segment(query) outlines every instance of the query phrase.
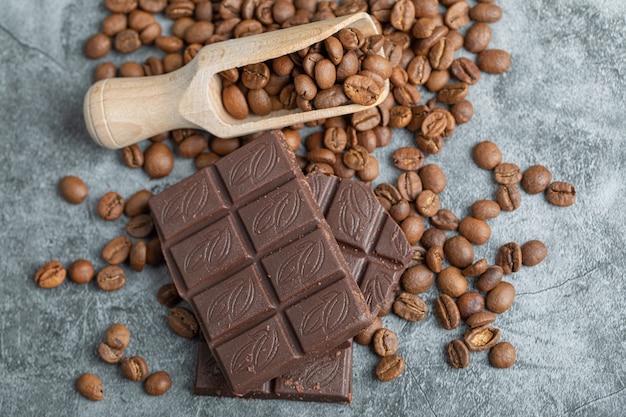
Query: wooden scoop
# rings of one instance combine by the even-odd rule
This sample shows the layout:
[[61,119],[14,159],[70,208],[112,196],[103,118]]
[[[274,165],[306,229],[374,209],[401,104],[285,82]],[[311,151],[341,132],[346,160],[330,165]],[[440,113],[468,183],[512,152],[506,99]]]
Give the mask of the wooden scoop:
[[98,81],[88,91],[84,100],[84,117],[88,132],[99,145],[110,148],[122,148],[167,131],[184,128],[202,129],[220,138],[234,137],[269,129],[280,128],[295,124],[357,112],[379,104],[389,93],[389,84],[387,80],[379,99],[371,106],[349,104],[331,108],[304,112],[299,109],[275,111],[264,117],[252,115],[242,120],[235,119],[227,113],[222,104],[221,93],[221,78],[217,74],[224,70],[261,62],[295,52],[327,38],[346,27],[359,29],[366,37],[378,34],[377,26],[366,12],[351,15],[212,44],[202,48],[191,62],[176,71],[163,75],[134,78],[115,78]]

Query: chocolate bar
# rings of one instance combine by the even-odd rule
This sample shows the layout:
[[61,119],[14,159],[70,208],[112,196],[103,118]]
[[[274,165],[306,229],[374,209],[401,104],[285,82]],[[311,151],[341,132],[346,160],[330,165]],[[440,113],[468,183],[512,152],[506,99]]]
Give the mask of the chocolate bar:
[[380,204],[371,190],[364,183],[320,174],[308,174],[307,180],[313,191],[314,196],[326,218],[346,260],[365,297],[372,315],[387,315],[391,310],[401,275],[411,262],[411,248],[402,230]]
[[[352,342],[348,341],[321,356],[286,374],[265,383],[247,393],[242,397],[250,399],[280,399],[317,402],[348,403],[352,401]],[[204,340],[199,340],[198,347],[194,394],[203,396],[234,397],[221,371]]]
[[237,395],[242,395],[269,380],[289,372],[312,358],[341,344],[369,325],[373,318],[324,217],[312,196],[311,190],[281,132],[274,131],[258,138],[223,158],[215,164],[188,177],[150,199],[150,205],[166,262],[179,294],[192,306],[208,345],[232,391]]

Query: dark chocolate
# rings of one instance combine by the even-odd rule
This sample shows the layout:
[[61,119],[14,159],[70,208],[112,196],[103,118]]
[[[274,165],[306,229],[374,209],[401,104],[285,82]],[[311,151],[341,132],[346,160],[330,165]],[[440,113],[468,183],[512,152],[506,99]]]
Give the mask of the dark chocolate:
[[[286,374],[265,383],[243,395],[245,399],[279,399],[316,402],[341,403],[350,403],[352,399],[352,342],[348,341],[317,358]],[[203,396],[234,397],[221,371],[204,340],[199,340],[198,348],[194,394]]]
[[313,191],[314,196],[326,218],[346,260],[365,297],[372,315],[385,315],[390,312],[401,276],[411,261],[411,248],[402,230],[389,214],[382,207],[369,187],[361,182],[318,174],[309,174],[306,178]]
[[339,345],[367,327],[373,318],[330,229],[312,195],[311,190],[281,132],[273,131],[258,138],[223,158],[215,164],[188,177],[150,199],[150,207],[160,239],[166,263],[179,293],[193,308],[209,347],[233,393],[240,395],[296,368],[312,358]]

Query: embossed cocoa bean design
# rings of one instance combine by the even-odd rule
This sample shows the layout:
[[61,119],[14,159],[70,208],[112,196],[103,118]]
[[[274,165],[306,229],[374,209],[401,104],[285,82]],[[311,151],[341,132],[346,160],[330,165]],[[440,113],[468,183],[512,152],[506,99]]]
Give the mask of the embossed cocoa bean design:
[[275,164],[276,150],[272,144],[265,144],[250,150],[248,156],[239,160],[233,167],[229,176],[229,182],[231,186],[238,186],[247,182],[255,182],[265,177],[273,168]]
[[279,348],[279,339],[276,330],[270,326],[262,330],[249,335],[250,341],[243,346],[233,357],[231,363],[231,373],[238,373],[242,372],[257,373],[271,363]]
[[340,365],[339,361],[327,357],[319,361],[313,366],[308,368],[302,378],[301,385],[305,388],[312,388],[317,386],[324,387],[332,381],[337,375]]
[[216,322],[227,318],[229,322],[235,322],[247,312],[253,303],[255,296],[255,288],[252,279],[249,278],[240,282],[236,285],[227,289],[217,296],[213,305],[207,311],[207,322]]
[[281,191],[268,198],[270,200],[270,204],[262,209],[254,218],[252,227],[254,234],[262,234],[274,229],[284,229],[290,226],[297,218],[301,207],[301,200],[298,192],[286,191]]
[[303,281],[310,277],[314,276],[322,267],[325,257],[324,247],[320,241],[314,242],[307,241],[294,246],[298,250],[286,259],[280,266],[277,273],[276,280],[277,284],[282,285],[296,280]]
[[187,186],[184,191],[172,197],[163,208],[161,215],[163,222],[180,222],[181,220],[186,223],[194,220],[202,210],[206,204],[209,196],[208,187],[206,181],[196,181]]
[[372,279],[368,280],[362,288],[362,291],[365,296],[366,302],[371,311],[376,306],[384,305],[390,285],[392,285],[393,277],[380,271]]
[[305,336],[313,334],[321,330],[331,332],[337,328],[347,317],[349,310],[349,299],[347,293],[344,291],[340,293],[333,291],[320,297],[320,302],[309,311],[304,317],[300,326],[301,334]]
[[352,238],[356,240],[360,240],[366,228],[365,225],[370,222],[374,209],[371,204],[371,200],[362,188],[358,187],[351,187],[343,189],[339,195],[339,201],[341,202],[340,215],[340,223],[344,232]]
[[230,252],[231,244],[232,240],[230,231],[228,229],[212,230],[203,241],[190,251],[185,258],[184,264],[184,268],[187,273],[191,273],[203,267],[209,270],[213,267],[218,266],[224,261]]

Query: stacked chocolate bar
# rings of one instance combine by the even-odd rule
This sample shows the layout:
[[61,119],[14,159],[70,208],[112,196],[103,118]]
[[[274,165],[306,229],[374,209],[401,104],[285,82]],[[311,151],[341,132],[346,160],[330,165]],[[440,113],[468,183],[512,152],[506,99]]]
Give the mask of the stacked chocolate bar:
[[192,306],[203,333],[199,345],[195,394],[205,395],[295,399],[308,401],[351,402],[352,347],[351,338],[370,324],[376,316],[388,313],[401,275],[410,260],[410,247],[399,227],[386,213],[369,188],[362,183],[319,175],[304,176],[280,131],[271,131],[259,137],[207,168],[170,187],[151,199],[150,204],[166,261],[178,292]]

